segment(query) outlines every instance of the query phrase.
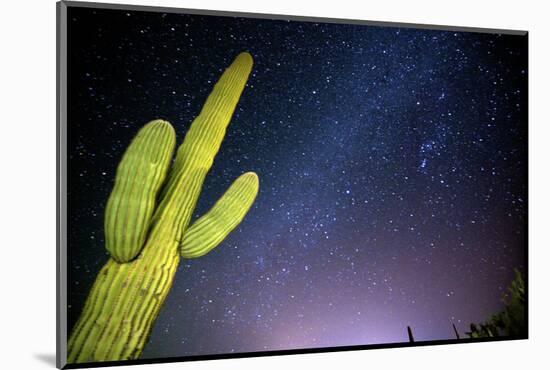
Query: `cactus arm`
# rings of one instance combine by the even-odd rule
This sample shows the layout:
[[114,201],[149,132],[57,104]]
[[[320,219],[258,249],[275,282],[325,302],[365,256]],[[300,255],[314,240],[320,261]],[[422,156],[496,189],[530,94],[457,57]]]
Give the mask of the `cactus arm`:
[[154,120],[145,125],[138,133],[127,149],[117,169],[115,184],[108,200],[105,213],[105,225],[104,223],[106,248],[116,261],[122,263],[127,262],[136,257],[143,247],[154,209],[157,195],[166,175],[175,144],[175,133],[173,128],[168,122],[161,120]]
[[249,172],[240,176],[208,212],[200,218],[186,230],[184,237],[180,246],[180,253],[183,258],[196,258],[204,255],[221,243],[227,236],[244,218],[254,201],[258,192],[259,186],[258,176],[253,172]]
[[[247,53],[241,53],[225,71],[214,87],[206,101],[199,115],[192,124],[177,152],[176,158],[165,188],[166,190],[154,218],[161,220],[170,218],[175,227],[174,239],[180,241],[192,215],[205,177],[210,168],[222,142],[225,132],[245,85],[252,67],[252,57]],[[164,217],[169,213],[172,217]]]

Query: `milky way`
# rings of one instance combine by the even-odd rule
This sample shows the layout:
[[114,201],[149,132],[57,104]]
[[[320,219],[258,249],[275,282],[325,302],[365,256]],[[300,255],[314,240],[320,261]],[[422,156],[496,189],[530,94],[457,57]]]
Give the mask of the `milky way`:
[[526,237],[527,105],[527,36],[304,22],[69,8],[69,283],[69,328],[74,325],[95,276],[108,257],[103,240],[103,215],[118,161],[137,129],[153,118],[164,118],[175,126],[180,141],[222,71],[240,51],[250,51],[256,63],[206,182],[195,215],[203,215],[236,177],[247,170],[259,173],[260,193],[245,220],[216,250],[198,260],[183,260],[144,353],[145,358],[398,342],[407,341],[406,326],[411,326],[416,340],[453,339],[452,322],[463,334],[472,322],[481,322],[502,308],[501,297],[517,269],[525,270]]

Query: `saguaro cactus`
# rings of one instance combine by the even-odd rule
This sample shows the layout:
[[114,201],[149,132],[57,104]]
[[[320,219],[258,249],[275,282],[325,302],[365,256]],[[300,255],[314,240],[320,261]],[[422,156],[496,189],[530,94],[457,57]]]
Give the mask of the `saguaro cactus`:
[[167,121],[154,120],[141,129],[128,148],[117,170],[115,184],[106,208],[105,221],[106,248],[112,256],[100,271],[92,287],[81,314],[71,333],[68,344],[68,363],[134,359],[139,357],[150,333],[153,324],[170,289],[180,258],[195,258],[205,254],[221,242],[242,220],[255,199],[259,186],[257,174],[251,172],[241,175],[207,213],[189,227],[189,222],[202,187],[204,179],[212,164],[252,67],[252,57],[247,53],[241,53],[220,78],[188,132],[177,152],[175,160],[166,178],[175,142],[175,131]]

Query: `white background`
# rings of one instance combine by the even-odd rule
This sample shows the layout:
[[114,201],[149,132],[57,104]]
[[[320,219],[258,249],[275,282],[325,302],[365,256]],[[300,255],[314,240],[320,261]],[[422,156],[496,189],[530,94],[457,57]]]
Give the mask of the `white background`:
[[[0,217],[1,223],[0,252],[0,367],[7,369],[30,369],[53,368],[55,349],[55,183],[55,93],[55,0],[2,1],[0,12],[0,92]],[[530,30],[529,80],[530,174],[529,178],[530,258],[529,272],[530,292],[530,340],[523,341],[346,352],[154,365],[145,365],[140,368],[176,369],[278,369],[284,368],[379,369],[406,368],[438,369],[481,368],[499,369],[526,368],[548,368],[550,361],[544,351],[550,351],[548,268],[550,246],[545,228],[548,203],[548,138],[550,131],[547,111],[550,105],[549,56],[550,45],[548,14],[544,1],[470,1],[380,0],[371,2],[356,0],[321,1],[275,0],[263,3],[257,0],[195,0],[126,0],[134,4],[355,19]]]

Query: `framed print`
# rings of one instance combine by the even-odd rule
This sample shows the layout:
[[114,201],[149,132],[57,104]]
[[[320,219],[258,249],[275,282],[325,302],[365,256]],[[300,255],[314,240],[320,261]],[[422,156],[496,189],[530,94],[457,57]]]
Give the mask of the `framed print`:
[[521,339],[527,339],[527,177],[528,159],[527,32],[305,17],[73,2],[58,2],[58,368],[70,368],[284,354]]

